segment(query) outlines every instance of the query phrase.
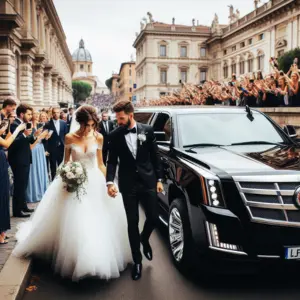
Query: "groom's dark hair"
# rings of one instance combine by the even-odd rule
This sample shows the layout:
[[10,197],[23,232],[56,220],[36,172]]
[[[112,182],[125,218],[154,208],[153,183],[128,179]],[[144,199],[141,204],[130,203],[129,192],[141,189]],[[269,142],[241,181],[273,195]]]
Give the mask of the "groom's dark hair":
[[117,113],[120,112],[124,111],[126,114],[133,113],[134,111],[134,107],[131,101],[127,100],[122,100],[118,102],[113,106],[113,111]]

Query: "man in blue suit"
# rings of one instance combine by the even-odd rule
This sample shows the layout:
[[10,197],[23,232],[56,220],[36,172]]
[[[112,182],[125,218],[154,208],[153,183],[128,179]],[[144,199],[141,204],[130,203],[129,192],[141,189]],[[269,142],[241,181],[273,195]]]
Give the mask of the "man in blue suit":
[[68,132],[67,123],[60,119],[60,108],[52,108],[52,119],[46,124],[44,128],[48,130],[53,132],[51,136],[48,140],[46,145],[46,149],[49,154],[49,158],[51,173],[52,181],[56,174],[57,167],[62,163],[64,154],[64,142],[65,136]]

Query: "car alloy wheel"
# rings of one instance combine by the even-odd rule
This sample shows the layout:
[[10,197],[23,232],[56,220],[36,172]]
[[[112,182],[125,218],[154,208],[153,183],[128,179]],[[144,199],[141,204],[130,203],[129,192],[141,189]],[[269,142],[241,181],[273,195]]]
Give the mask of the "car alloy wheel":
[[181,216],[178,209],[175,206],[171,211],[169,217],[169,236],[171,249],[173,256],[177,262],[181,261],[183,257],[184,247],[184,240],[183,225]]

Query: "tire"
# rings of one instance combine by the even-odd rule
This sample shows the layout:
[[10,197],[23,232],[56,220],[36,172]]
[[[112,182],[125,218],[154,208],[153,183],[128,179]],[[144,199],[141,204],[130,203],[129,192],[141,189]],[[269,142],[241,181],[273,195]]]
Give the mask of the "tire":
[[182,271],[185,271],[192,266],[194,255],[193,243],[190,225],[188,213],[186,206],[183,201],[179,199],[175,199],[171,204],[169,211],[168,233],[169,237],[168,239],[169,243],[169,246],[173,261],[177,268]]

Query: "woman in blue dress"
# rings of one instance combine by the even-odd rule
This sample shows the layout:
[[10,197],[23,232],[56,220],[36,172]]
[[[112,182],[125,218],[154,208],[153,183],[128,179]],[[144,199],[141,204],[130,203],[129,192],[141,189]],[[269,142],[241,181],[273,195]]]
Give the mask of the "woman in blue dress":
[[[46,156],[44,146],[42,142],[45,138],[49,132],[45,131],[37,138],[35,143],[31,145],[32,155],[32,163],[30,167],[30,171],[29,180],[26,193],[26,203],[34,203],[39,202],[42,198],[48,186],[48,174],[47,169]],[[36,122],[40,119],[38,113],[34,113],[32,121],[33,132],[40,128],[43,124]]]
[[[5,134],[8,127],[8,123],[0,129],[0,246],[6,244],[7,244],[6,231],[10,229],[10,210],[9,206],[10,194],[9,178],[8,167],[9,167],[6,155],[4,149],[8,149],[15,139],[19,133],[25,129],[25,124],[19,125],[13,134],[8,133],[5,138]],[[2,122],[0,119],[0,125]]]

